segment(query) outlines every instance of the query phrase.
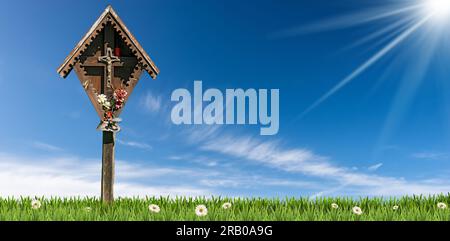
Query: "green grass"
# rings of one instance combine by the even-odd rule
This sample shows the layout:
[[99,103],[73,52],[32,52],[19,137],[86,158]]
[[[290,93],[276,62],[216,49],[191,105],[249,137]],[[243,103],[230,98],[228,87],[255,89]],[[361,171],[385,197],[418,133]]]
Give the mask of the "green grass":
[[[450,220],[450,208],[438,209],[437,203],[442,202],[448,205],[450,201],[450,195],[439,195],[437,196],[417,196],[397,198],[363,198],[359,199],[341,198],[320,198],[313,200],[304,198],[266,199],[262,198],[240,199],[214,198],[207,199],[203,198],[178,198],[174,199],[164,198],[121,198],[116,200],[113,205],[104,205],[96,198],[38,198],[42,204],[39,209],[31,209],[31,198],[14,199],[10,198],[0,198],[0,220],[118,220],[259,220],[264,221],[291,220],[295,221],[308,220],[441,220]],[[208,215],[201,217],[196,216],[195,207],[201,203],[208,207]],[[153,213],[148,210],[148,204],[157,204],[162,210],[158,213]],[[363,210],[363,215],[355,215],[352,211],[353,206],[358,206]],[[232,207],[226,210],[221,207],[224,202],[232,202]],[[330,208],[332,203],[339,204],[339,209]],[[393,210],[393,205],[399,205],[399,210]],[[85,209],[90,206],[90,211]]]

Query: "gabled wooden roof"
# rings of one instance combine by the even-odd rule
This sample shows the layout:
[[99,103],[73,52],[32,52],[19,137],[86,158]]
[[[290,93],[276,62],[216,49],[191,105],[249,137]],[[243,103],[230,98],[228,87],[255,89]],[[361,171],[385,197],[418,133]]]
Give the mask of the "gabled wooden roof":
[[154,80],[159,73],[159,70],[145,51],[124,24],[120,18],[113,9],[110,4],[104,11],[85,35],[71,52],[66,58],[61,66],[57,70],[61,77],[66,78],[72,69],[79,57],[91,43],[94,38],[99,34],[106,25],[110,21],[113,27],[119,34],[126,44],[136,56],[139,62],[143,67],[150,75]]

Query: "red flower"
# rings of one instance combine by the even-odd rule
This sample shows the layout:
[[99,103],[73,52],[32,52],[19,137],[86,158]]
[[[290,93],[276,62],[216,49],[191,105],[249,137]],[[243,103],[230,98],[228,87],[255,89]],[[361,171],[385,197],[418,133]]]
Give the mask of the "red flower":
[[108,120],[113,119],[113,113],[110,111],[109,111],[105,113],[105,118]]
[[118,110],[122,108],[123,104],[123,102],[117,101],[115,104],[115,109]]
[[125,98],[127,95],[128,94],[126,90],[122,89],[117,89],[116,91],[115,89],[114,95],[114,99],[115,97],[116,101],[120,102],[124,102]]

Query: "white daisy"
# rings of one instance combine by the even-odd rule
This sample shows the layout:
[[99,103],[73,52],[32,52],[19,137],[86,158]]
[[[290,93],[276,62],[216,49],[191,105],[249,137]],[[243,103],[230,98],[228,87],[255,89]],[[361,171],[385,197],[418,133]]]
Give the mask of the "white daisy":
[[111,103],[109,101],[105,101],[102,105],[103,107],[109,110],[111,107]]
[[85,209],[84,210],[88,212],[89,212],[93,209],[90,207],[85,207]]
[[205,205],[198,205],[195,210],[196,215],[199,216],[206,216],[208,211]]
[[227,202],[223,204],[222,207],[223,209],[227,209],[231,208],[232,204],[228,202]]
[[99,94],[97,99],[98,103],[103,105],[103,103],[107,102],[107,96],[104,94]]
[[338,204],[334,203],[332,203],[331,206],[333,209],[338,209],[339,208]]
[[98,103],[102,105],[102,107],[108,110],[111,108],[111,102],[109,101],[108,100],[106,95],[105,94],[101,94],[99,95],[98,95],[97,99]]
[[445,203],[441,202],[440,201],[437,205],[438,208],[441,209],[446,209],[447,207],[447,205]]
[[398,205],[394,205],[392,208],[394,211],[399,209],[399,206]]
[[41,202],[39,201],[40,200],[34,199],[31,201],[31,205],[32,209],[39,209],[41,206]]
[[154,204],[150,204],[148,207],[148,208],[150,212],[159,213],[160,211],[160,207],[158,205]]
[[360,207],[356,206],[352,208],[353,213],[357,215],[361,215],[363,213]]

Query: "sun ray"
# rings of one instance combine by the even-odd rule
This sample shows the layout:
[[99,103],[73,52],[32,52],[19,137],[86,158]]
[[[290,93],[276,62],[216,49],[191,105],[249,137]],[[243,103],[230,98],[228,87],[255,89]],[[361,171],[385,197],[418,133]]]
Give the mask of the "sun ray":
[[404,25],[396,29],[373,41],[363,52],[365,52],[378,51],[376,50],[382,48],[385,46],[402,33],[417,23],[417,21],[415,21]]
[[392,104],[385,120],[372,154],[373,158],[376,159],[382,148],[386,143],[394,132],[396,127],[397,127],[404,116],[411,101],[414,97],[423,81],[426,77],[427,72],[426,72],[429,67],[430,63],[439,41],[439,38],[434,37],[432,34],[425,34],[418,45],[424,46],[417,55],[422,57],[410,63],[411,67],[409,67],[410,71],[406,72],[401,80],[399,89],[394,98]]
[[379,60],[393,49],[399,44],[407,38],[425,23],[430,19],[431,15],[428,15],[418,22],[411,27],[404,31],[398,36],[366,61],[327,92],[316,101],[297,117],[297,119],[304,117],[309,112],[314,109],[330,97],[353,80]]
[[365,24],[386,19],[397,17],[416,11],[418,9],[423,8],[423,4],[416,4],[407,6],[401,5],[385,7],[380,7],[373,9],[352,14],[331,18],[316,22],[306,25],[298,26],[286,29],[282,31],[275,33],[272,37],[278,38],[282,38],[295,36],[305,34],[314,33],[333,30],[343,29]]
[[417,19],[417,16],[412,16],[408,17],[402,18],[389,25],[368,35],[358,40],[346,47],[344,48],[347,49],[352,49],[356,47],[364,44],[379,37],[384,35],[385,34],[395,34],[399,33],[403,30],[404,30],[405,26],[411,25],[411,23]]

